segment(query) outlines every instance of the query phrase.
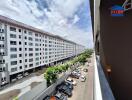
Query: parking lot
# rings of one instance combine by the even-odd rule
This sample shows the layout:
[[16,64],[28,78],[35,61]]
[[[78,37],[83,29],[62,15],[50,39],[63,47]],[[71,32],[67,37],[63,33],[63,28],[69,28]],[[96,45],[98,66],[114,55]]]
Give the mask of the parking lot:
[[[57,86],[55,94],[54,94],[51,96],[53,100],[93,100],[93,74],[94,70],[92,61],[93,62],[93,58],[90,59],[91,61],[88,65],[88,63],[79,67],[74,70],[71,74],[65,81],[65,82]],[[42,100],[50,100],[49,98],[51,97],[47,97]],[[67,82],[71,83],[70,84],[68,84],[66,85]],[[87,70],[87,71],[85,70],[86,68]],[[72,84],[72,86],[70,85],[71,84]]]
[[85,74],[86,78],[86,81],[85,82],[81,82],[79,79],[75,79],[76,83],[77,81],[77,86],[74,86],[73,94],[72,97],[68,98],[68,100],[93,100],[93,71],[94,73],[93,68],[94,70],[93,65],[93,58],[91,58],[91,62],[89,68],[88,66],[84,66],[88,68],[88,72],[86,73],[82,71],[82,74]]
[[[86,81],[85,82],[81,82],[79,79],[75,79],[76,83],[77,81],[77,86],[74,86],[73,94],[72,97],[68,98],[68,100],[88,100],[88,98],[90,98],[88,94],[89,90],[89,88],[88,83],[89,85],[88,80],[89,82],[88,76],[88,72],[86,75]],[[91,92],[92,92],[92,91],[91,90]]]

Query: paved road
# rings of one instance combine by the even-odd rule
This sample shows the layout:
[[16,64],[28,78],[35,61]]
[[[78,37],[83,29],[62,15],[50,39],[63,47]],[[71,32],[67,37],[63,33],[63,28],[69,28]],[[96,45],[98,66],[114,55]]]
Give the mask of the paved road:
[[92,63],[91,63],[89,67],[87,65],[88,71],[88,73],[82,73],[85,74],[87,79],[86,80],[85,82],[81,82],[79,79],[75,79],[77,82],[77,86],[75,86],[73,92],[73,96],[67,100],[93,100],[93,74],[94,76],[93,71],[94,73],[93,68],[93,58],[91,58]]

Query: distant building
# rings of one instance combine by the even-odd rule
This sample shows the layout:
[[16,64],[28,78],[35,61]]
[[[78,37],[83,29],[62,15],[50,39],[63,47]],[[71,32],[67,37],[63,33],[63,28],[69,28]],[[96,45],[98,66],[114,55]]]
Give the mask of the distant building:
[[51,34],[35,28],[27,25],[8,18],[3,16],[0,16],[0,85],[3,85],[10,82],[10,76],[15,75],[19,73],[23,73],[24,72],[35,68],[38,67],[46,65],[68,58],[75,56],[79,54],[84,51],[84,46],[77,44],[71,41],[65,39],[59,36]]

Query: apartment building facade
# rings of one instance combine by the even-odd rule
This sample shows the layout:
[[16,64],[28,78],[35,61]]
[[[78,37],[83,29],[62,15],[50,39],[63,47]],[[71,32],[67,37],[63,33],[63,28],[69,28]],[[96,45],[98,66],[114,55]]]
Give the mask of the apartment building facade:
[[27,71],[34,68],[50,64],[67,58],[75,56],[79,54],[84,51],[84,46],[80,45],[56,35],[51,34],[27,25],[8,18],[3,16],[0,16],[0,85],[3,85],[10,82],[10,76],[16,74]]

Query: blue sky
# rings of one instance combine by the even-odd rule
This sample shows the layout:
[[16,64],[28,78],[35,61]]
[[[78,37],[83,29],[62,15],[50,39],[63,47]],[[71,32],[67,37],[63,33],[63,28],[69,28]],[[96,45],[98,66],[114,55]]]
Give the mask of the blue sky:
[[89,0],[1,0],[0,7],[0,15],[3,15],[16,20],[35,27],[41,29],[45,31],[50,32],[53,34],[59,35],[63,37],[78,43],[90,48],[93,47],[92,35],[91,22],[89,6]]

